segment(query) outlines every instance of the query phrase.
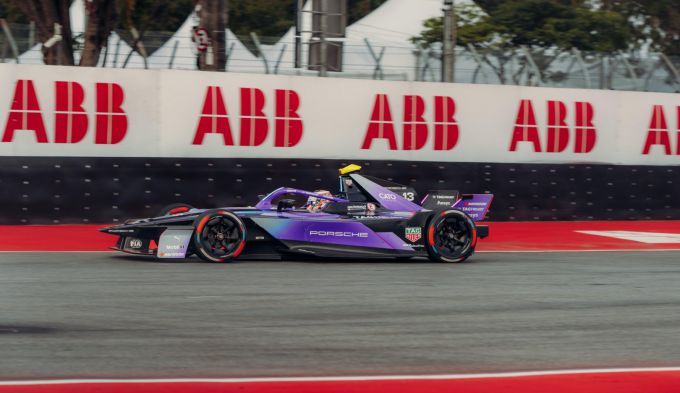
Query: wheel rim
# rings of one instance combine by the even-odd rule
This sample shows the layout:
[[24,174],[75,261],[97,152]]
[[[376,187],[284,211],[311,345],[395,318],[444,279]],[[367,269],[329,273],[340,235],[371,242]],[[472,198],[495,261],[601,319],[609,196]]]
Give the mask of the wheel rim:
[[205,225],[202,229],[199,238],[202,247],[210,256],[218,259],[226,257],[233,253],[237,248],[241,241],[240,230],[238,225],[228,217],[222,216],[216,216],[207,221]]
[[470,247],[472,240],[471,232],[466,221],[459,217],[446,217],[438,223],[435,228],[434,241],[434,245],[442,257],[449,258],[459,258]]

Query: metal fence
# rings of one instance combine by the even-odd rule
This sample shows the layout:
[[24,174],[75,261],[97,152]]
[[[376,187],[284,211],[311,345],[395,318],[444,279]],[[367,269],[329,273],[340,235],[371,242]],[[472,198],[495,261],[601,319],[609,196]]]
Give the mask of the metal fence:
[[[479,49],[472,46],[459,47],[455,51],[454,81],[462,83],[497,84],[665,92],[680,92],[680,58],[647,51],[599,53],[518,47],[500,50]],[[442,80],[441,71],[441,46],[435,45],[425,48],[406,42],[395,42],[376,37],[357,40],[346,39],[342,43],[342,72],[329,72],[330,77],[438,82]],[[116,68],[195,69],[197,53],[189,30],[180,28],[178,32],[144,32],[142,38],[146,56],[133,49],[134,39],[125,31],[114,31],[100,57],[99,66]],[[228,31],[226,49],[227,59],[226,72],[264,73],[294,75],[319,75],[308,64],[309,51],[303,48],[303,68],[294,68],[295,38],[290,34],[279,37],[235,36]],[[42,64],[41,46],[34,37],[33,30],[29,25],[8,25],[16,45],[12,45],[6,34],[0,35],[0,61],[27,64]],[[76,34],[74,48],[77,63],[82,45],[82,37]]]

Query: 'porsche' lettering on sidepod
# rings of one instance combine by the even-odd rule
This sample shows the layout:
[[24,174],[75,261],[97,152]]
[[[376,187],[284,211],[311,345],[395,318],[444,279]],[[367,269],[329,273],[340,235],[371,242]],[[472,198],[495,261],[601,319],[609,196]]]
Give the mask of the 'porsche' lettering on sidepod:
[[354,232],[332,231],[321,231],[313,230],[308,232],[310,236],[333,237],[350,237],[367,238],[369,233],[363,232]]

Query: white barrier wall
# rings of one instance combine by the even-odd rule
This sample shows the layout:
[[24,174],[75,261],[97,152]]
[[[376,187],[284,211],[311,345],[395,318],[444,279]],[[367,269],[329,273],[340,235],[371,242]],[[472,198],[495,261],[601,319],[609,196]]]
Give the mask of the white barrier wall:
[[680,94],[650,93],[480,85],[398,82],[182,71],[138,70],[18,65],[0,64],[0,80],[4,93],[0,95],[0,156],[190,157],[305,158],[374,159],[453,162],[598,163],[641,165],[680,165]]

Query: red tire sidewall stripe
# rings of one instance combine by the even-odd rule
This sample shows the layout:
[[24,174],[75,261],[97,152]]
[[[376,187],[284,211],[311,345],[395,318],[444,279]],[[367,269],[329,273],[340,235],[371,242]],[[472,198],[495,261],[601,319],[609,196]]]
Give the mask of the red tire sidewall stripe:
[[173,215],[187,212],[191,209],[187,207],[176,207],[178,208],[171,209],[168,213],[169,215]]

